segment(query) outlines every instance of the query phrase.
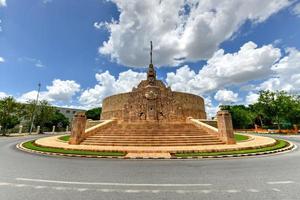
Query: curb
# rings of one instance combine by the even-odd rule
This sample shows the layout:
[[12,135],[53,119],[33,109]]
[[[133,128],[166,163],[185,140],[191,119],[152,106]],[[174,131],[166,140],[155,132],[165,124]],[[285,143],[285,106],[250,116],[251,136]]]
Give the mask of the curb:
[[135,159],[140,160],[145,159],[154,160],[152,159],[161,160],[181,160],[210,159],[214,159],[235,158],[241,158],[271,155],[285,153],[295,150],[297,147],[296,145],[286,140],[284,140],[290,144],[286,147],[279,149],[270,151],[253,153],[243,154],[226,155],[214,156],[199,156],[181,157],[171,156],[171,158],[158,157],[135,157],[117,156],[105,156],[89,155],[67,154],[60,153],[46,152],[28,149],[24,147],[23,148],[23,144],[28,141],[25,141],[16,145],[16,148],[22,151],[29,153],[44,155],[52,156],[67,157],[72,157],[89,158],[120,159],[124,159],[131,160]]

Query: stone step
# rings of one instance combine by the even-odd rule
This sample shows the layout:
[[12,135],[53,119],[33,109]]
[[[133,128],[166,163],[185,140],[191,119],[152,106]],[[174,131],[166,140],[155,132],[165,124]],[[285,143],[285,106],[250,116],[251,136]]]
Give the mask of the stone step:
[[224,144],[226,143],[219,141],[221,142],[188,142],[174,143],[170,142],[164,143],[140,143],[134,142],[128,143],[120,142],[122,143],[114,142],[92,142],[94,143],[88,142],[82,142],[81,144],[85,145],[89,145],[106,146],[184,146],[209,145],[219,145]]
[[161,141],[166,142],[171,141],[175,142],[196,141],[220,141],[219,139],[215,138],[192,138],[194,139],[188,138],[180,138],[182,139],[175,138],[163,139],[155,138],[157,139],[149,138],[100,138],[95,139],[93,138],[89,138],[84,141],[92,142],[95,141],[121,141],[119,142],[126,141],[124,142],[131,141],[140,141],[144,142]]
[[118,138],[122,137],[127,138],[156,138],[160,139],[175,138],[179,139],[184,138],[204,138],[202,139],[209,138],[217,138],[216,136],[210,135],[94,135],[87,138],[95,138],[93,139],[101,138]]

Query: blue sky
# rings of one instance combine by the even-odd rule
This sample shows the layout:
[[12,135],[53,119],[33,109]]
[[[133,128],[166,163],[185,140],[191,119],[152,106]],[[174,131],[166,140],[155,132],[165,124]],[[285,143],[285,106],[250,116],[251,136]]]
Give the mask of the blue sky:
[[[148,49],[150,40],[154,41],[154,63],[158,68],[158,76],[174,90],[194,93],[205,97],[207,101],[207,111],[213,113],[220,104],[245,104],[254,102],[260,89],[282,89],[294,93],[299,93],[300,65],[300,5],[298,1],[279,0],[262,2],[257,0],[249,1],[247,6],[242,0],[227,4],[213,2],[193,4],[188,2],[175,1],[169,2],[147,1],[55,0],[0,0],[0,97],[11,95],[22,102],[35,97],[38,81],[42,84],[41,97],[48,100],[54,105],[88,108],[99,105],[104,97],[111,94],[128,91],[144,77],[144,73],[149,62]],[[185,8],[189,8],[186,12],[180,12]],[[244,45],[244,50],[239,52]]]

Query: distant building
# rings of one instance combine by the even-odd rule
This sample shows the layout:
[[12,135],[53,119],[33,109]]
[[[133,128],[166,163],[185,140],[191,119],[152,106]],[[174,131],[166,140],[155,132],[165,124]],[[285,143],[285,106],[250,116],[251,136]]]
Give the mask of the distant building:
[[72,119],[76,112],[84,112],[87,110],[80,109],[70,108],[58,107],[54,107],[67,118],[68,118],[71,123]]

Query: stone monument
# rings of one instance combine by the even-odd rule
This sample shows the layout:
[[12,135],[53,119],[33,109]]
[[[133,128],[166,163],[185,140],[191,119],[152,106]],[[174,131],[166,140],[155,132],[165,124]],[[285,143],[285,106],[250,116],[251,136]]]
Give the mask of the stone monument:
[[[150,49],[150,62],[147,73],[147,79],[142,81],[130,92],[118,94],[107,97],[103,100],[101,119],[103,122],[97,125],[90,126],[90,125],[85,126],[86,119],[83,113],[77,114],[73,121],[70,144],[96,145],[109,146],[172,146],[226,144],[235,144],[232,127],[231,116],[226,112],[218,112],[218,122],[219,130],[205,123],[206,115],[203,97],[192,94],[181,92],[173,91],[160,80],[157,80],[156,73],[152,60],[152,41]],[[84,131],[83,127],[87,127]]]

